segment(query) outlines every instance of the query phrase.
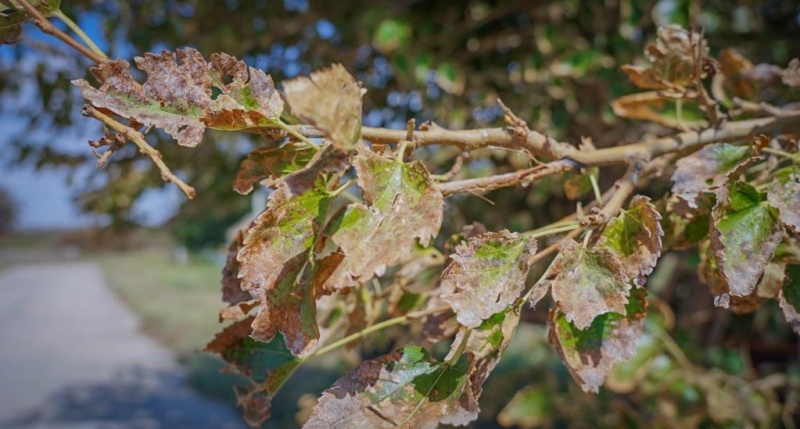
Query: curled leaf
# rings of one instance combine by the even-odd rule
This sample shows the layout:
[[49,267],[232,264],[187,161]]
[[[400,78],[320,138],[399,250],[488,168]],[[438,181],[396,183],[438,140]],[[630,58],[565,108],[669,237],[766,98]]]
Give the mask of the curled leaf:
[[306,122],[315,126],[322,130],[326,138],[331,141],[336,148],[346,152],[354,149],[361,139],[362,97],[365,91],[341,64],[334,64],[329,68],[311,73],[309,77],[299,77],[283,83],[286,99],[294,114]]
[[641,88],[660,90],[674,90],[681,93],[681,86],[685,85],[690,82],[698,68],[696,64],[708,55],[708,45],[698,32],[687,30],[677,25],[667,25],[658,28],[655,42],[647,46],[645,53],[651,63],[650,67],[634,66],[623,66],[623,70],[628,74],[632,82]]
[[[686,100],[679,101],[672,97],[667,97],[657,91],[652,91],[622,96],[612,101],[611,106],[616,115],[623,118],[648,121],[662,125],[666,127],[682,130],[691,127],[703,127],[707,125],[707,121],[703,117],[696,103]],[[681,103],[680,111],[676,106],[677,101]]]
[[177,140],[180,145],[192,147],[199,145],[206,128],[230,130],[273,126],[283,112],[283,103],[269,76],[226,54],[212,54],[210,63],[196,50],[189,48],[174,52],[163,51],[160,55],[149,53],[135,59],[136,67],[148,74],[146,82],[141,84],[133,79],[128,62],[124,60],[106,61],[91,69],[92,73],[103,84],[96,89],[83,79],[71,82],[81,89],[84,97],[95,107],[111,111],[138,124],[160,128]]
[[676,169],[672,177],[674,183],[672,191],[688,204],[691,209],[698,209],[697,199],[701,193],[711,191],[728,183],[731,178],[740,173],[751,164],[752,158],[747,157],[751,150],[746,146],[735,146],[725,143],[709,145],[689,156],[681,158],[676,164]]
[[641,336],[647,307],[646,292],[642,289],[633,289],[623,313],[606,313],[597,317],[587,329],[581,329],[569,321],[564,312],[559,308],[550,312],[550,329],[548,339],[555,347],[559,355],[577,383],[587,392],[598,392],[606,377],[616,364],[626,361],[635,355],[637,341]]
[[771,206],[779,210],[780,217],[785,226],[792,230],[796,234],[800,234],[800,168],[796,167],[790,167],[778,171],[775,176],[767,191],[767,200]]
[[332,387],[323,393],[309,420],[303,427],[307,429],[368,428],[381,429],[409,428],[435,429],[440,423],[466,424],[457,418],[466,412],[473,420],[477,415],[477,405],[470,389],[469,371],[472,357],[465,355],[452,364],[434,361],[425,350],[417,346],[408,346],[400,350],[373,360],[365,361],[336,382]]
[[770,207],[759,192],[747,183],[736,182],[719,190],[716,204],[712,211],[710,235],[712,248],[716,262],[719,267],[721,281],[730,296],[747,296],[753,292],[768,263],[772,260],[774,253],[784,234],[784,228],[778,220],[774,209]]
[[442,275],[442,281],[454,283],[454,292],[440,297],[454,308],[458,321],[465,326],[474,328],[493,315],[502,311],[518,299],[524,289],[531,259],[536,251],[536,240],[506,231],[495,233],[485,233],[470,239],[456,248],[456,253],[450,256],[452,260]]
[[597,245],[607,247],[616,253],[621,262],[625,276],[634,280],[637,285],[643,285],[654,268],[661,253],[663,231],[660,224],[661,216],[657,209],[646,196],[637,195],[632,199],[628,209],[623,211],[607,225]]
[[411,256],[417,239],[425,247],[438,233],[443,217],[443,198],[423,164],[418,161],[408,164],[392,159],[388,159],[362,148],[354,161],[366,204],[351,204],[334,227],[333,240],[341,249],[345,257],[338,269],[331,276],[326,286],[331,291],[369,280],[376,274],[381,275],[387,266],[404,262]]
[[240,194],[245,195],[251,192],[255,183],[263,180],[265,186],[275,187],[281,178],[304,167],[316,153],[312,149],[296,143],[290,143],[283,146],[258,148],[247,155],[240,165],[239,171],[234,183],[234,190]]
[[800,265],[792,264],[787,264],[785,274],[785,281],[779,297],[779,303],[787,321],[796,334],[800,335]]
[[222,300],[231,304],[236,304],[243,301],[247,301],[251,299],[250,294],[241,288],[241,281],[239,277],[240,262],[237,259],[237,255],[244,244],[245,229],[242,229],[237,231],[228,248],[227,259],[222,272]]
[[579,329],[587,329],[594,319],[603,314],[612,312],[624,315],[629,293],[631,287],[630,278],[626,276],[621,261],[609,250],[603,247],[593,248],[584,248],[572,240],[567,240],[549,270],[549,274],[533,287],[537,288],[532,294],[538,301],[551,287],[553,300],[557,302],[562,315]]

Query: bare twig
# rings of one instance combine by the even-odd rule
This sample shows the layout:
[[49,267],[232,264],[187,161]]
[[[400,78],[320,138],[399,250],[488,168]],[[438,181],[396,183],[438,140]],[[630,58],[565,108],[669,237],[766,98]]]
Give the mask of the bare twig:
[[161,153],[147,143],[142,134],[132,128],[120,123],[109,116],[104,114],[91,106],[86,105],[81,111],[86,116],[92,117],[101,121],[109,127],[113,129],[130,141],[134,142],[142,153],[149,157],[159,169],[164,181],[175,183],[189,199],[193,199],[196,195],[194,188],[188,185],[175,175],[163,161]]
[[98,64],[108,59],[102,56],[97,54],[87,47],[81,44],[67,34],[57,28],[40,12],[26,0],[18,0],[18,1],[34,19],[34,22],[44,33],[49,34],[61,40],[94,62]]
[[536,180],[570,170],[576,167],[575,163],[568,160],[561,160],[514,172],[480,178],[470,179],[439,184],[439,188],[444,196],[448,196],[453,194],[467,192],[484,192],[504,187],[515,186],[521,184],[526,185]]

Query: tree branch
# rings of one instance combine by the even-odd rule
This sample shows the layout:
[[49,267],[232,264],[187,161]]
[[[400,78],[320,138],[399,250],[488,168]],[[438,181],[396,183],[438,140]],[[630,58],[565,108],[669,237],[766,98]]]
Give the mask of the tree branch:
[[514,172],[485,177],[437,184],[440,190],[444,196],[467,192],[485,192],[503,187],[514,186],[520,184],[528,184],[536,180],[570,170],[576,167],[575,163],[569,160],[560,160]]
[[107,59],[99,55],[78,42],[67,34],[57,28],[40,12],[26,0],[18,0],[18,1],[34,19],[34,23],[45,33],[53,36],[64,42],[94,62],[99,64]]

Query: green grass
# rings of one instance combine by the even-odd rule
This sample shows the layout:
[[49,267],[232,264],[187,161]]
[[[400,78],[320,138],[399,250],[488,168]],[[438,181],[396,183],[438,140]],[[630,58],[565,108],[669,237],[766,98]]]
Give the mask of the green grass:
[[109,284],[142,319],[143,330],[184,358],[203,348],[222,327],[217,320],[217,312],[223,305],[220,290],[221,267],[211,262],[193,256],[187,264],[179,264],[173,261],[167,249],[150,249],[109,253],[97,256],[96,260],[100,265]]

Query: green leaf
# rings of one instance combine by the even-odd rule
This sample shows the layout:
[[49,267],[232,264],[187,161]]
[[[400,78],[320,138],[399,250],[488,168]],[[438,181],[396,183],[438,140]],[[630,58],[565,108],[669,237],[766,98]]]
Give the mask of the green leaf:
[[21,38],[22,32],[22,27],[19,25],[14,25],[12,26],[0,28],[0,45],[5,44],[13,44],[19,42]]
[[707,146],[690,156],[684,157],[677,161],[675,171],[672,177],[674,183],[672,191],[688,204],[691,209],[698,209],[697,199],[701,193],[708,192],[725,185],[734,177],[750,165],[754,159],[748,156],[750,152],[749,146],[735,146],[725,143],[719,143]]
[[[20,24],[33,18],[21,4],[13,0],[0,1],[0,29],[13,28],[11,27],[19,28]],[[28,2],[46,17],[52,16],[52,14],[60,9],[61,0],[31,0]]]
[[381,275],[386,267],[404,262],[411,257],[417,238],[422,246],[426,246],[438,233],[442,220],[444,203],[441,193],[432,181],[426,168],[418,161],[409,164],[393,159],[388,159],[361,147],[354,163],[358,172],[358,180],[364,194],[365,204],[351,204],[334,226],[332,238],[345,255],[345,259],[326,284],[327,289],[335,290],[369,280],[376,274]]
[[[165,51],[159,55],[149,53],[135,59],[136,67],[148,74],[147,81],[143,84],[136,82],[131,75],[129,63],[124,60],[106,61],[90,70],[103,83],[98,90],[84,80],[75,80],[71,82],[81,89],[84,97],[96,107],[109,110],[122,117],[143,125],[160,128],[177,140],[180,145],[192,147],[199,145],[206,128],[229,130],[275,126],[283,110],[283,101],[275,89],[271,78],[262,72],[226,54],[213,54],[208,64],[197,50],[189,48],[174,53]],[[282,131],[276,130],[273,137],[280,138]]]
[[301,195],[288,198],[279,190],[271,195],[266,211],[257,217],[244,239],[244,245],[236,258],[241,264],[239,271],[242,289],[261,299],[261,305],[253,337],[268,343],[278,330],[285,334],[289,349],[296,354],[304,353],[315,344],[318,332],[313,316],[314,306],[314,295],[309,289],[308,282],[302,278],[308,263],[308,253],[315,243],[319,225],[333,196],[324,189],[324,185],[321,181],[316,187]]
[[632,200],[628,210],[624,210],[607,225],[597,245],[609,248],[619,257],[626,277],[632,278],[639,286],[643,285],[654,268],[661,253],[663,231],[660,224],[661,216],[655,206],[649,202],[649,198],[637,194]]
[[375,31],[373,39],[373,46],[380,52],[385,55],[389,54],[397,49],[405,46],[409,43],[412,33],[412,28],[406,21],[398,19],[386,19],[381,22]]
[[613,312],[625,315],[625,306],[631,285],[630,278],[625,275],[624,269],[618,257],[605,247],[591,248],[584,248],[571,239],[563,245],[559,254],[550,266],[549,273],[536,284],[531,295],[531,302],[534,306],[546,293],[552,287],[552,295],[567,320],[573,323],[580,329],[587,329],[598,315]]
[[248,154],[246,158],[241,162],[237,176],[234,183],[234,190],[240,194],[245,195],[251,192],[255,183],[264,180],[264,186],[274,187],[279,183],[281,178],[306,166],[315,154],[313,150],[303,145],[296,143],[290,143],[280,147],[266,147],[257,149]]
[[526,277],[530,268],[530,261],[536,251],[536,240],[505,231],[495,233],[487,233],[471,238],[457,247],[455,254],[451,255],[452,261],[442,275],[442,282],[451,282],[453,292],[441,296],[455,311],[459,322],[465,326],[474,328],[493,315],[502,311],[518,299],[524,290]]
[[361,140],[362,97],[365,91],[341,64],[335,64],[328,68],[313,72],[309,77],[300,77],[284,82],[284,90],[287,102],[296,116],[322,130],[326,138],[338,149],[346,152],[355,148]]
[[517,392],[500,413],[497,419],[500,424],[505,427],[519,426],[525,428],[542,427],[551,422],[553,413],[555,406],[554,395],[550,390],[544,387],[535,386],[528,386]]
[[619,313],[606,313],[597,317],[585,331],[568,320],[567,315],[559,308],[550,312],[550,329],[548,341],[555,346],[561,359],[567,367],[575,380],[585,392],[597,392],[607,376],[617,363],[626,361],[635,355],[637,341],[641,336],[647,307],[646,292],[642,289],[633,289],[630,294],[629,300],[624,309],[624,315]]
[[[746,296],[751,294],[755,288],[768,263],[772,260],[774,253],[784,234],[784,228],[778,220],[776,210],[770,207],[759,192],[747,183],[735,182],[718,191],[717,203],[712,211],[710,237],[715,259],[719,268],[721,284],[730,296]],[[724,304],[728,298],[723,295],[718,295],[718,301]]]
[[204,351],[217,354],[229,364],[234,371],[249,379],[250,385],[236,390],[238,404],[244,408],[245,418],[250,425],[257,426],[271,416],[271,401],[272,397],[299,365],[299,361],[292,356],[281,338],[276,338],[267,344],[250,338],[252,324],[255,317],[251,317],[234,323],[225,328],[205,347]]
[[408,346],[400,350],[373,360],[365,361],[336,382],[332,387],[324,391],[304,429],[357,428],[393,429],[397,427],[435,429],[440,423],[451,424],[463,424],[477,417],[477,404],[470,388],[469,372],[472,358],[466,355],[452,364],[434,361],[422,347]]
[[796,166],[779,170],[776,174],[767,191],[767,199],[770,205],[779,210],[781,221],[796,234],[800,234],[800,168]]
[[781,293],[779,297],[779,302],[788,323],[797,334],[800,335],[800,265],[794,264],[787,264],[785,274],[785,279]]

